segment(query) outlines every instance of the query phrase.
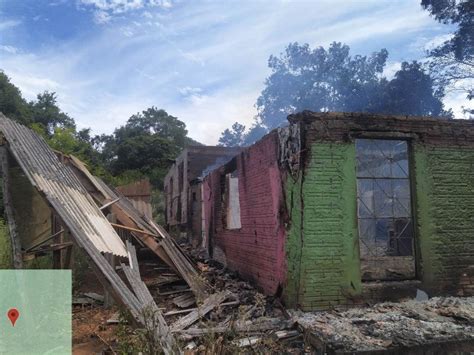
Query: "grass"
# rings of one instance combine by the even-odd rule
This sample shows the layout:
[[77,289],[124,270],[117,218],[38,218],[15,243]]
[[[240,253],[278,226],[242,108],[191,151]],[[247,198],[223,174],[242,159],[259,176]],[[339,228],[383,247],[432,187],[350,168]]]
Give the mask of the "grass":
[[0,269],[10,269],[13,267],[12,260],[12,253],[10,240],[9,235],[8,228],[4,219],[0,217]]

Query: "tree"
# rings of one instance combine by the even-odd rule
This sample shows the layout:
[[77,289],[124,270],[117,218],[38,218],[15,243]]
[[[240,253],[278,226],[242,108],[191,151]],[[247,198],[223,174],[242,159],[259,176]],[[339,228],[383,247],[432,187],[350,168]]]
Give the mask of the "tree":
[[29,103],[32,115],[32,120],[44,126],[46,131],[50,135],[54,133],[55,128],[69,128],[75,130],[75,124],[74,119],[69,116],[60,109],[57,104],[57,98],[56,93],[45,91],[43,93],[37,95],[37,101],[33,101]]
[[20,122],[24,124],[31,124],[31,115],[30,108],[27,102],[23,98],[20,91],[16,86],[11,83],[9,78],[4,72],[0,70],[0,111],[7,116]]
[[274,128],[285,122],[288,114],[307,109],[315,111],[371,111],[371,107],[378,101],[380,79],[388,54],[387,50],[383,49],[368,56],[357,55],[352,58],[349,54],[349,46],[334,42],[327,50],[322,47],[311,50],[308,44],[291,43],[279,57],[271,55],[268,64],[273,73],[265,80],[265,87],[257,101],[258,114],[263,124],[269,128]]
[[[421,6],[428,11],[438,21],[445,24],[453,24],[458,26],[452,37],[428,53],[430,58],[429,65],[430,70],[433,76],[440,86],[444,86],[449,90],[461,91],[466,93],[468,100],[474,99],[474,4],[472,0],[421,0]],[[474,109],[467,110],[472,115],[474,115]]]
[[106,165],[115,176],[132,176],[134,180],[138,177],[137,172],[143,176],[147,176],[155,187],[161,187],[166,171],[179,153],[187,144],[194,142],[187,137],[187,132],[185,123],[170,115],[164,110],[152,107],[130,117],[126,124],[116,129],[112,135],[97,136],[92,139],[93,145],[100,151]]
[[242,146],[244,143],[245,133],[244,135],[245,130],[245,126],[236,122],[235,122],[230,129],[226,129],[221,135],[219,139],[219,145],[229,147]]
[[397,71],[393,79],[384,86],[380,106],[376,111],[382,113],[406,115],[433,116],[437,116],[452,117],[452,111],[445,111],[441,100],[444,96],[444,91],[442,87],[437,89],[432,77],[424,71],[420,63],[415,61],[411,63],[403,62],[399,71]]
[[263,136],[268,133],[269,129],[262,125],[262,124],[257,118],[254,123],[247,133],[245,135],[243,145],[246,146],[251,145],[253,144]]
[[322,111],[362,112],[409,115],[452,116],[451,112],[444,111],[442,100],[444,93],[442,86],[437,86],[429,73],[425,72],[420,64],[416,62],[402,64],[400,69],[390,81],[383,76],[383,70],[389,53],[384,49],[367,56],[356,55],[351,57],[349,46],[334,42],[326,49],[320,47],[313,50],[306,44],[291,43],[279,57],[271,56],[269,60],[269,66],[272,72],[265,82],[265,87],[256,103],[258,113],[253,127],[245,134],[234,129],[224,131],[220,140],[221,144],[234,145],[251,144],[271,129],[287,123],[286,118],[289,114],[303,110]]

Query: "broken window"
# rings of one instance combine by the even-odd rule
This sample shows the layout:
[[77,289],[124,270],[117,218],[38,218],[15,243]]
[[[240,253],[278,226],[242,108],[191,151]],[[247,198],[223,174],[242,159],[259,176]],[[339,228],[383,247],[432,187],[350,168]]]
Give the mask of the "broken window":
[[400,140],[356,139],[357,177],[358,223],[360,251],[363,279],[368,280],[379,279],[405,279],[414,277],[414,236],[411,206],[410,181],[407,141]]
[[240,229],[241,227],[240,209],[239,190],[239,180],[236,171],[225,175],[225,184],[223,197],[224,199],[224,209],[225,225],[226,229]]

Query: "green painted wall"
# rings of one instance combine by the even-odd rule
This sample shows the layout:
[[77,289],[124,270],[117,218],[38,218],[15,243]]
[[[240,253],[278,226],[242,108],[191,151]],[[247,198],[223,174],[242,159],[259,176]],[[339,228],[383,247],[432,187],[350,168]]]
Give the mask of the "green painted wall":
[[310,160],[300,180],[287,182],[286,190],[291,222],[288,232],[287,251],[288,272],[287,277],[286,303],[290,306],[298,305],[304,309],[326,308],[332,305],[351,303],[350,298],[361,293],[358,237],[357,230],[356,207],[355,149],[354,143],[317,143],[311,145]]
[[287,306],[294,307],[298,306],[298,297],[300,270],[300,264],[302,248],[302,206],[301,189],[302,173],[301,170],[296,180],[289,176],[285,187],[287,210],[289,215],[290,223],[287,230],[287,240],[285,248],[286,252],[287,270],[287,275],[286,286],[284,289],[284,299]]
[[462,294],[463,285],[460,285],[460,277],[469,267],[474,268],[474,148],[445,147],[416,144],[414,148],[414,161],[416,196],[416,212],[419,261],[419,274],[426,289],[434,291],[446,291],[454,289]]

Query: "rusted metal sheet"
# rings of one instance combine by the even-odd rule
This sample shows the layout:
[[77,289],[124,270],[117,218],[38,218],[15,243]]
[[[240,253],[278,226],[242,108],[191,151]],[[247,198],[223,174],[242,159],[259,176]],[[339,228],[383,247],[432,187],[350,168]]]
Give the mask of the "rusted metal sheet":
[[75,171],[82,184],[89,186],[89,193],[95,197],[96,201],[99,205],[104,206],[113,201],[116,201],[103,210],[108,210],[115,215],[118,221],[129,229],[139,230],[139,233],[131,232],[131,234],[140,244],[145,245],[150,249],[180,275],[188,284],[198,299],[201,299],[207,296],[207,287],[200,278],[191,260],[189,260],[177,244],[167,233],[164,229],[157,225],[145,215],[136,209],[130,201],[118,191],[111,188],[99,178],[92,175],[82,163],[76,159],[71,159],[70,162],[76,170]]
[[127,253],[123,243],[117,234],[70,168],[60,162],[58,158],[48,146],[44,140],[31,130],[9,119],[0,112],[0,130],[6,139],[8,148],[32,184],[42,193],[71,230],[75,230],[90,241],[100,252],[113,254],[119,256],[126,257]]

